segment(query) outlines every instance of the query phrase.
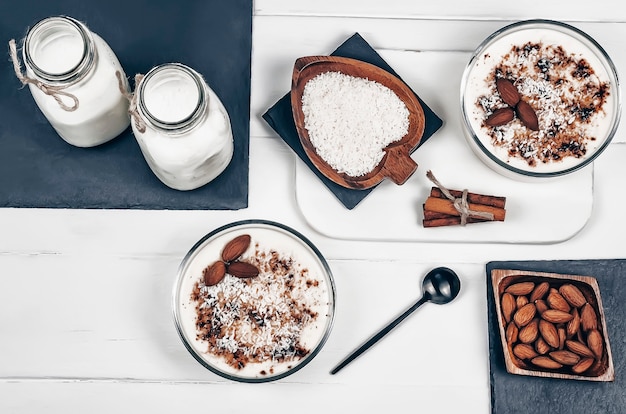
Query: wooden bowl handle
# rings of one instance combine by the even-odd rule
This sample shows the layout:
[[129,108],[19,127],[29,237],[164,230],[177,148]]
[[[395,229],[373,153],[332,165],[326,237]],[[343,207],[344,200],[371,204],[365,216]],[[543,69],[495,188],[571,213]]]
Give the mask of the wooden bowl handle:
[[404,184],[408,179],[416,170],[418,167],[417,163],[411,158],[406,146],[399,145],[386,149],[387,154],[382,170],[386,176],[390,178],[395,184],[400,185]]

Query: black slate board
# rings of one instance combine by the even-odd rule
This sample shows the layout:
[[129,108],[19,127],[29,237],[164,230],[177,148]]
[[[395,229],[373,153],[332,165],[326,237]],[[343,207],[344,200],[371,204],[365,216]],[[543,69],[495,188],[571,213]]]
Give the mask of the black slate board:
[[[300,142],[293,118],[289,92],[286,95],[264,113],[263,117],[266,121],[320,179],[345,207],[352,209],[368,195],[375,187],[365,190],[348,189],[335,183],[323,175],[312,163],[306,154]],[[355,33],[336,49],[331,55],[357,59],[377,66],[400,78],[397,74],[382,58],[359,34]],[[423,108],[425,116],[425,129],[420,146],[442,126],[444,122],[416,95]]]
[[[496,414],[532,413],[543,414],[577,414],[609,414],[626,413],[626,259],[608,260],[536,261],[491,262],[486,265],[490,363],[491,403],[492,412]],[[615,382],[598,382],[545,378],[515,375],[507,373],[499,335],[490,273],[494,269],[509,269],[592,276],[598,281],[613,359],[615,374]]]
[[227,169],[214,181],[196,190],[185,192],[169,189],[152,174],[141,153],[130,128],[111,142],[95,148],[84,149],[73,147],[59,137],[38,109],[27,87],[21,89],[7,54],[0,62],[0,207],[159,209],[238,209],[248,207],[248,173],[252,0],[191,0],[183,2],[160,0],[113,0],[94,2],[80,0],[32,1],[0,1],[0,39],[6,46],[12,37],[19,42],[25,35],[28,28],[42,18],[64,14],[82,21],[109,44],[116,54],[128,76],[132,79],[135,73],[144,73],[160,63],[181,62],[199,71],[223,102],[230,116],[235,142],[234,157]]

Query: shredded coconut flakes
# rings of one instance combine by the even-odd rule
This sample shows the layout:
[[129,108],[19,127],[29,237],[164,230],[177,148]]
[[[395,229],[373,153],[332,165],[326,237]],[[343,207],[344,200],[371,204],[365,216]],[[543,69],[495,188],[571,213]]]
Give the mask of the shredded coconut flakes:
[[324,72],[309,80],[305,85],[302,98],[302,106],[304,121],[311,143],[320,157],[336,171],[354,177],[362,176],[374,170],[383,159],[385,147],[403,138],[409,130],[409,112],[406,106],[392,90],[377,82],[347,75],[339,72]]

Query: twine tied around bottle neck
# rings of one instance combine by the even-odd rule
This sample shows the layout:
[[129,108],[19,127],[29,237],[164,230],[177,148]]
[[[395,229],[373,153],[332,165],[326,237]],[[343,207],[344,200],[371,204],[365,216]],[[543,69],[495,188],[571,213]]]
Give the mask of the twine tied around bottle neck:
[[434,176],[432,172],[429,169],[426,174],[427,178],[435,184],[439,188],[446,198],[453,202],[454,208],[459,212],[461,220],[461,225],[464,226],[467,222],[467,218],[470,216],[484,218],[488,220],[494,220],[494,216],[492,213],[480,211],[470,210],[467,198],[468,189],[463,189],[461,197],[454,197],[447,188],[442,185]]
[[[120,91],[126,98],[129,102],[129,107],[128,112],[134,121],[138,131],[144,133],[146,129],[146,125],[139,113],[137,107],[137,100],[136,93],[132,93],[128,92],[126,88],[125,81],[120,71],[116,71],[116,76],[118,80],[118,86]],[[135,90],[137,90],[140,84],[143,79],[144,75],[140,74],[135,74]]]
[[[17,77],[23,85],[32,84],[45,94],[53,97],[62,109],[69,112],[72,112],[78,109],[79,105],[79,101],[76,96],[63,90],[66,86],[55,86],[46,84],[36,79],[28,77],[27,75],[22,72],[21,64],[17,54],[16,40],[12,39],[9,42],[10,55],[15,73]],[[69,106],[64,102],[61,97],[66,97],[73,101],[73,105]]]

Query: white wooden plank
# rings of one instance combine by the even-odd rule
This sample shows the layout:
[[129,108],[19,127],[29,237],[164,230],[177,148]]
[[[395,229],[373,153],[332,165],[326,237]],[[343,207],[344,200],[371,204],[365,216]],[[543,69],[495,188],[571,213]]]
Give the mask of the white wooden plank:
[[[175,258],[158,258],[134,260],[92,254],[80,256],[52,255],[0,257],[0,338],[0,380],[52,379],[65,380],[77,379],[223,383],[227,381],[203,368],[187,353],[174,328],[171,309],[171,293],[179,260]],[[434,264],[351,261],[331,261],[337,287],[337,303],[335,324],[327,345],[311,363],[281,383],[390,384],[473,387],[479,380],[486,388],[488,367],[487,363],[485,278],[483,265],[458,264],[454,267],[462,280],[462,292],[454,302],[445,306],[427,304],[358,360],[335,376],[329,374],[330,369],[359,344],[419,298],[421,278]],[[437,352],[446,355],[445,363],[430,357]]]
[[292,411],[302,414],[313,414],[339,412],[360,412],[364,413],[381,412],[424,412],[446,414],[466,412],[476,414],[487,414],[489,410],[488,395],[484,393],[485,384],[474,384],[468,387],[427,385],[418,387],[405,384],[368,384],[355,386],[350,384],[238,384],[234,386],[228,384],[178,383],[92,382],[55,382],[46,381],[6,382],[0,381],[0,405],[5,413],[35,413],[60,414],[88,412],[92,414],[137,413],[171,414],[185,411],[235,413],[272,413]]
[[[520,244],[511,245],[491,244],[487,248],[479,244],[357,242],[331,239],[318,233],[306,224],[296,204],[294,182],[295,157],[287,147],[276,139],[252,139],[250,207],[236,212],[202,211],[161,211],[6,209],[0,209],[0,257],[21,257],[25,261],[32,256],[63,256],[79,257],[86,255],[149,261],[161,257],[180,259],[196,241],[209,231],[231,221],[252,218],[261,218],[278,221],[293,227],[312,240],[328,259],[359,260],[426,260],[444,263],[472,262],[479,263],[500,258],[513,259],[556,259],[621,257],[626,240],[626,223],[613,219],[622,215],[621,207],[626,203],[626,195],[614,190],[623,186],[622,179],[626,173],[626,144],[612,144],[594,164],[594,204],[591,217],[582,231],[566,243],[551,245],[549,249]],[[606,243],[606,234],[610,234],[614,242]],[[406,222],[412,224],[411,217]]]
[[545,18],[584,21],[626,21],[626,10],[620,0],[600,0],[592,3],[580,0],[566,2],[548,2],[540,0],[528,0],[524,2],[507,2],[488,0],[465,1],[461,0],[425,1],[391,0],[382,1],[374,0],[318,0],[314,2],[303,0],[255,0],[254,7],[256,16],[269,15],[295,15],[390,18],[398,19],[413,18],[444,19],[450,18],[459,19],[510,19]]

